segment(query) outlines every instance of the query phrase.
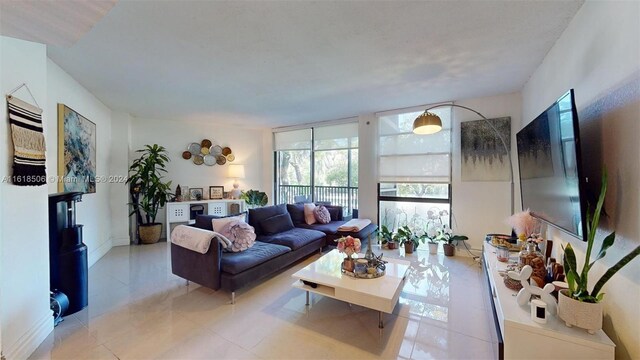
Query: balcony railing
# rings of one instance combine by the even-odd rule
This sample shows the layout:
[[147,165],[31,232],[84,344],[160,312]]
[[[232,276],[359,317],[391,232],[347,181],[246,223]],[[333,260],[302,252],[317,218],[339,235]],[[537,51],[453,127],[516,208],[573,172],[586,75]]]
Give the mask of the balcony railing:
[[344,215],[351,215],[353,210],[358,208],[358,187],[324,186],[315,186],[313,199],[311,199],[311,186],[297,185],[280,185],[278,188],[277,203],[294,203],[302,197],[306,197],[308,200],[312,200],[316,202],[329,202],[333,205],[338,205],[344,207]]

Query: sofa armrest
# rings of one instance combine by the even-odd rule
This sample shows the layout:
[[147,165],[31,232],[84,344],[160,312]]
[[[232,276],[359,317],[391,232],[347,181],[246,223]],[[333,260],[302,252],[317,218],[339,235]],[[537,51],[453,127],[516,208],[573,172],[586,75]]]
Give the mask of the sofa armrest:
[[187,280],[215,290],[219,289],[221,285],[221,262],[222,248],[216,237],[212,241],[207,253],[203,254],[184,248],[171,242],[171,261],[172,273]]

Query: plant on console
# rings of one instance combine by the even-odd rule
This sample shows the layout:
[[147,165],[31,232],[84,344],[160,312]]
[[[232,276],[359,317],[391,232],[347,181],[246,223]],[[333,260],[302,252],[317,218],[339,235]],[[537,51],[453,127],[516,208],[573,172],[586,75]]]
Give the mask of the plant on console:
[[268,202],[268,198],[267,193],[256,190],[249,190],[245,192],[243,191],[240,196],[240,199],[245,200],[246,204],[251,208],[265,206]]

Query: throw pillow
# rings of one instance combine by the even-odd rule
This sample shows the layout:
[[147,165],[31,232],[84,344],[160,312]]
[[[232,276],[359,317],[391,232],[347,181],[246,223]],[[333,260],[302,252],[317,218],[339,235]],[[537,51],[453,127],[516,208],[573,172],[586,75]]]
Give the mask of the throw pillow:
[[305,203],[304,206],[304,210],[305,222],[307,225],[311,225],[316,223],[317,222],[314,214],[314,210],[316,206],[315,204],[311,203]]
[[327,224],[331,222],[331,218],[330,214],[328,210],[324,205],[319,205],[321,206],[317,206],[314,210],[314,216],[318,223],[323,224]]
[[301,224],[305,222],[304,209],[304,204],[287,204],[287,210],[289,213],[294,224],[295,225]]
[[290,215],[286,213],[267,218],[262,220],[260,224],[264,233],[267,235],[271,235],[283,232],[294,228]]
[[241,252],[253,246],[255,242],[256,235],[253,227],[242,221],[231,221],[224,226],[221,230],[220,233],[232,242],[224,251],[231,252]]
[[233,221],[245,222],[246,215],[247,214],[243,213],[242,214],[235,216],[220,218],[215,218],[211,220],[213,231],[217,232],[221,232],[222,229],[229,223]]

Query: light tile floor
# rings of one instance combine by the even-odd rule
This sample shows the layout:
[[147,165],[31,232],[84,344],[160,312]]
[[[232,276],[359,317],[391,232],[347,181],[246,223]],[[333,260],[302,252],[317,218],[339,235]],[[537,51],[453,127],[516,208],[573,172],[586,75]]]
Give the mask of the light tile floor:
[[317,253],[279,274],[236,292],[236,305],[229,304],[229,292],[215,291],[193,284],[186,286],[184,280],[171,274],[167,242],[146,246],[115,247],[89,270],[89,306],[83,310],[67,317],[32,355],[31,359],[142,359],[151,358],[174,359],[240,359],[263,358],[292,359],[395,359],[496,359],[497,346],[485,279],[480,264],[467,257],[445,257],[441,254],[430,256],[425,248],[405,257],[402,250],[385,251],[385,257],[402,257],[412,261],[412,269],[393,314],[385,316],[385,329],[377,328],[377,312],[313,294],[312,305],[306,309],[304,292],[291,287],[293,273],[317,258]]

